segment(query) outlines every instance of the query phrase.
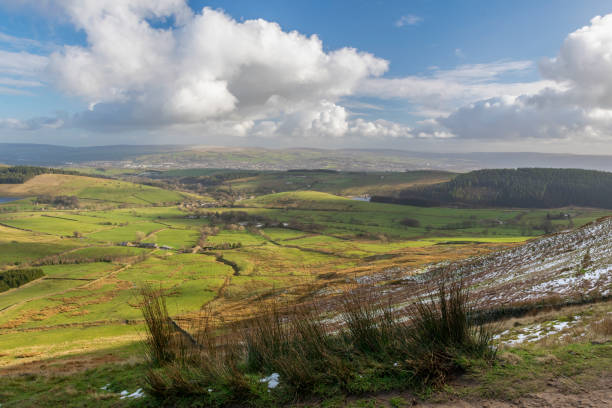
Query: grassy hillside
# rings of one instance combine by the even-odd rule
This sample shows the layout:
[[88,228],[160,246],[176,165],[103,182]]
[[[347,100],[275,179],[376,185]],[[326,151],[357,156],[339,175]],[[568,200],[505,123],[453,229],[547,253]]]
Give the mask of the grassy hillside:
[[76,174],[76,172],[58,169],[24,166],[20,166],[8,167],[0,166],[0,184],[20,184],[38,175],[45,174]]
[[0,184],[0,196],[11,197],[26,197],[46,195],[51,196],[75,196],[82,200],[86,200],[116,203],[141,204],[150,204],[168,202],[177,202],[183,199],[184,195],[176,192],[164,190],[156,187],[141,185],[123,181],[62,174],[44,174],[33,177],[21,184]]
[[[558,231],[578,227],[610,213],[602,209],[564,208],[569,217],[550,219],[551,210],[428,208],[360,201],[320,191],[288,191],[235,201],[235,207],[216,207],[178,192],[116,180],[69,175],[48,174],[35,177],[20,185],[0,185],[0,196],[36,197],[42,194],[76,196],[83,205],[77,208],[62,208],[34,203],[33,197],[0,205],[0,272],[37,268],[44,275],[0,294],[0,376],[18,373],[45,372],[48,376],[10,377],[10,381],[0,381],[0,402],[2,406],[87,405],[125,406],[154,403],[149,399],[119,399],[121,390],[131,393],[144,386],[142,356],[138,344],[145,336],[138,289],[148,284],[165,294],[169,314],[180,327],[190,331],[205,311],[212,311],[211,322],[229,324],[245,320],[262,304],[274,300],[286,304],[317,298],[328,301],[341,292],[371,283],[402,305],[416,292],[414,276],[427,276],[466,258],[486,260],[483,271],[511,270],[517,277],[511,283],[530,282],[538,286],[560,273],[543,259],[537,260],[541,273],[525,278],[517,257],[522,243],[546,232],[542,227],[546,221]],[[564,254],[563,268],[584,257],[581,248],[559,245],[551,238],[546,245],[525,247],[536,254]],[[482,278],[474,287],[493,299],[497,286],[486,286],[503,279]],[[593,265],[602,263],[601,251],[593,246],[604,241],[594,240],[591,251]],[[486,257],[504,249],[511,266]],[[581,276],[557,276],[585,283],[593,271],[587,268]],[[509,342],[521,333],[517,326],[499,338]],[[334,322],[335,310],[326,310],[324,316]],[[53,374],[74,371],[61,379]],[[513,291],[518,297],[524,289]],[[351,383],[360,388],[359,379]]]

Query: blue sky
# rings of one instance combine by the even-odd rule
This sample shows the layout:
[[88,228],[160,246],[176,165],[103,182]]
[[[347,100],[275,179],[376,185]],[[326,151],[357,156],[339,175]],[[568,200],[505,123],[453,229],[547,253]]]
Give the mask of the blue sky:
[[[262,18],[278,22],[287,30],[297,30],[306,34],[318,34],[329,49],[350,46],[367,51],[391,61],[390,75],[398,76],[423,72],[433,65],[448,69],[465,62],[487,62],[505,59],[538,59],[544,56],[554,56],[558,51],[561,42],[567,34],[587,24],[593,16],[609,13],[612,9],[610,2],[605,0],[585,1],[566,0],[550,1],[517,0],[507,1],[458,0],[452,1],[419,0],[387,1],[380,0],[322,1],[289,2],[281,0],[256,2],[247,0],[223,1],[197,1],[189,1],[194,10],[205,6],[223,9],[238,19]],[[414,25],[399,28],[394,24],[403,16],[415,15],[423,20]],[[455,49],[460,49],[465,53],[465,58],[458,58]]]
[[[102,144],[108,142],[163,143],[169,136],[181,143],[290,146],[325,145],[331,147],[393,147],[428,150],[512,150],[517,148],[538,150],[597,151],[610,146],[607,96],[595,95],[588,79],[594,73],[582,72],[573,59],[590,59],[599,72],[608,68],[599,43],[612,31],[607,18],[592,24],[594,16],[606,16],[612,5],[604,0],[512,1],[457,0],[451,1],[249,1],[162,0],[160,9],[152,9],[146,1],[22,0],[17,3],[0,5],[0,84],[0,140],[72,144]],[[155,32],[166,33],[167,48],[149,67],[135,56],[156,54]],[[242,23],[254,18],[280,24],[281,32],[268,25],[262,32]],[[125,28],[136,20],[149,25],[148,34]],[[541,99],[554,100],[555,111],[542,110]],[[320,50],[308,40],[312,34],[320,38]],[[349,55],[336,55],[344,46],[355,50]],[[588,30],[569,41],[570,35],[584,27]],[[297,72],[305,65],[304,71],[291,81],[291,72]],[[115,43],[126,50],[107,51]],[[77,47],[80,59],[70,53],[70,47]],[[122,33],[121,41],[111,38],[119,29]],[[203,50],[201,60],[188,56]],[[115,29],[106,18],[115,14]],[[556,125],[555,113],[562,116],[562,125]],[[283,59],[289,54],[294,58],[295,65]],[[218,50],[208,50],[209,44],[219,44]],[[282,86],[272,82],[275,77],[282,78]],[[205,29],[218,23],[218,31]],[[30,70],[32,60],[41,67]],[[121,21],[129,10],[131,20]],[[125,71],[116,71],[117,65],[125,65]],[[495,130],[510,128],[501,136]],[[233,43],[224,44],[232,32]],[[294,29],[301,37],[291,39]],[[213,13],[201,14],[205,6]]]

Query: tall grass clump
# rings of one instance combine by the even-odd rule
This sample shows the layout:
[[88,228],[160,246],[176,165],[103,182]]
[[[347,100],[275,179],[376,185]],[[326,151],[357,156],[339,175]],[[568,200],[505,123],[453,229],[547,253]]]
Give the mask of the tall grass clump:
[[408,360],[416,376],[426,382],[442,383],[454,372],[461,368],[457,361],[463,356],[477,357],[491,360],[495,357],[496,349],[491,346],[492,332],[480,324],[474,324],[472,318],[475,314],[470,306],[468,292],[461,281],[452,283],[443,278],[439,283],[436,293],[425,299],[421,299],[414,305],[410,328],[407,332],[407,346],[412,351]]
[[338,355],[342,353],[343,345],[337,335],[333,335],[321,318],[316,305],[285,307],[283,312],[278,302],[262,308],[258,316],[249,321],[243,331],[243,343],[245,347],[246,361],[245,368],[251,372],[277,372],[294,394],[310,393],[320,386],[346,383],[347,369]]
[[382,353],[387,354],[395,348],[394,342],[404,335],[404,325],[398,323],[389,304],[381,304],[376,297],[376,293],[372,288],[363,287],[343,294],[341,298],[341,307],[342,317],[346,327],[343,333],[345,340],[354,346],[356,350],[362,353],[376,355]]
[[141,300],[141,311],[143,315],[147,332],[147,337],[145,343],[145,351],[147,359],[154,364],[159,365],[173,360],[176,351],[173,343],[175,336],[175,331],[171,323],[166,304],[166,298],[161,291],[161,289],[155,289],[149,285],[145,285],[139,289]]
[[[467,291],[460,283],[449,283],[443,279],[434,297],[416,302],[407,318],[400,319],[392,306],[377,299],[377,292],[372,288],[356,288],[339,298],[335,317],[327,318],[316,303],[290,306],[275,302],[262,305],[254,316],[237,326],[216,326],[210,323],[210,314],[202,319],[203,323],[186,337],[168,315],[162,292],[148,289],[142,291],[143,298],[158,297],[142,303],[149,336],[146,344],[151,363],[148,376],[149,392],[169,404],[175,404],[182,399],[195,399],[200,406],[219,406],[236,404],[271,405],[284,403],[308,397],[386,391],[394,389],[412,389],[440,385],[460,369],[464,358],[492,359],[496,353],[490,346],[491,335],[473,322]],[[272,374],[280,379],[280,386],[270,386],[266,378]]]

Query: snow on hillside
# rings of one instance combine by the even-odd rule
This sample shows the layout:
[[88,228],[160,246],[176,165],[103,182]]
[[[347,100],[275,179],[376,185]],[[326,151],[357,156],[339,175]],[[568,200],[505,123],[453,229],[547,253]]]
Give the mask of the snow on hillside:
[[[588,297],[612,295],[612,217],[607,217],[577,229],[566,231],[532,240],[522,245],[506,250],[455,262],[441,262],[418,268],[405,268],[394,274],[394,279],[401,279],[402,285],[384,289],[383,293],[388,294],[398,301],[399,309],[413,302],[417,296],[422,298],[434,293],[438,277],[446,273],[457,278],[462,277],[466,285],[470,287],[471,296],[477,307],[487,308],[542,300],[548,298],[556,297],[561,300],[578,299]],[[385,272],[369,276],[369,281],[375,282],[391,280],[389,273]]]
[[[484,305],[489,305],[526,302],[553,296],[558,296],[565,299],[599,295],[606,296],[611,294],[612,282],[612,218],[608,217],[574,230],[563,232],[533,240],[518,247],[452,264],[446,267],[455,276],[461,275],[470,286],[475,297]],[[434,266],[426,275],[441,269]]]

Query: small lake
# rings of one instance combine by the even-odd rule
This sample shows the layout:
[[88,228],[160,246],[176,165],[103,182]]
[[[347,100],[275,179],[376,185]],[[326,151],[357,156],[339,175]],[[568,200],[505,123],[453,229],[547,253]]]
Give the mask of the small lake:
[[368,196],[360,196],[362,197],[356,196],[358,197],[351,197],[352,200],[359,201],[370,202],[371,198]]
[[8,197],[0,197],[0,204],[14,201],[19,200],[22,198]]

